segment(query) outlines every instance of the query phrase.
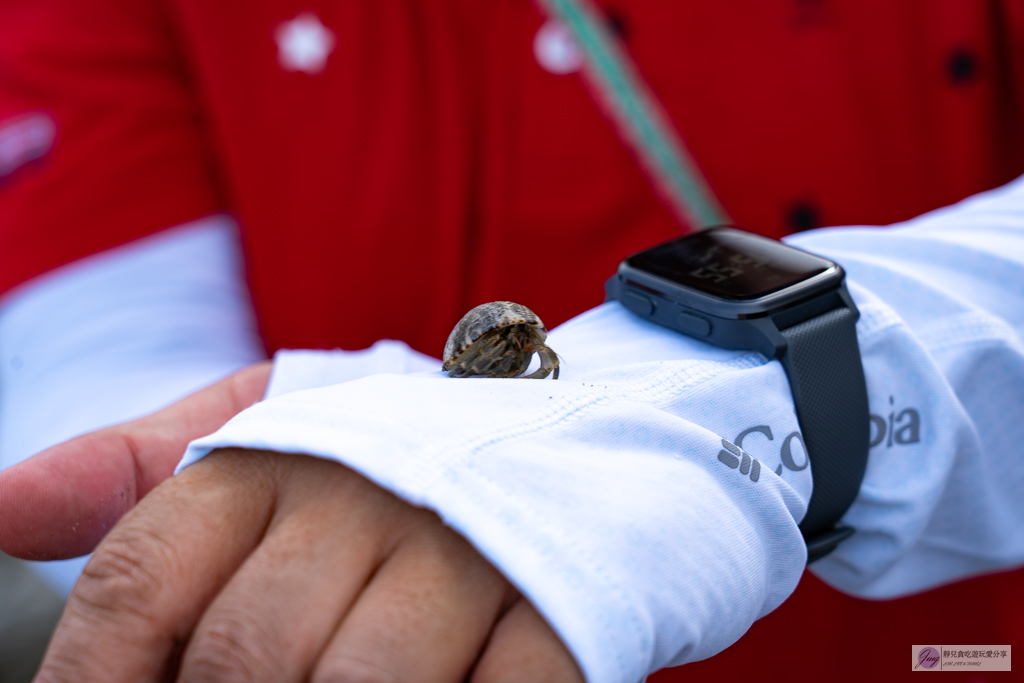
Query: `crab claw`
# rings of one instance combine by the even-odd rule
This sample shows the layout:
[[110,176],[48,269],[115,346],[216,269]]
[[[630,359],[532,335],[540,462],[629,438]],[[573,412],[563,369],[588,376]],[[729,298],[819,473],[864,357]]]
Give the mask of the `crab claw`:
[[535,349],[539,356],[542,366],[532,373],[523,377],[526,379],[543,379],[553,372],[553,379],[558,379],[559,373],[559,361],[557,356],[553,350],[544,344]]

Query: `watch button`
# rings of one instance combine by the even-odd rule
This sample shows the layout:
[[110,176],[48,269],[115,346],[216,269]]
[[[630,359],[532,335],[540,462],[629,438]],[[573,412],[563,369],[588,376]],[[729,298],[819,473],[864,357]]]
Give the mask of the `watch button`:
[[678,322],[681,331],[688,335],[698,337],[705,337],[709,335],[711,331],[711,323],[705,319],[685,313],[678,314]]
[[648,316],[653,313],[655,306],[653,301],[648,297],[632,292],[626,292],[622,301],[626,308],[640,315]]

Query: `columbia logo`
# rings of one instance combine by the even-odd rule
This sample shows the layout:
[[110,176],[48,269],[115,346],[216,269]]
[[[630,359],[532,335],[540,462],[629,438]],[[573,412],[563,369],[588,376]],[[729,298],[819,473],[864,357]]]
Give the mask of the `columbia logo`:
[[723,438],[722,443],[724,449],[718,453],[718,460],[730,468],[739,470],[742,475],[749,475],[751,481],[756,482],[759,480],[761,466],[759,461],[748,454],[740,448],[731,442]]

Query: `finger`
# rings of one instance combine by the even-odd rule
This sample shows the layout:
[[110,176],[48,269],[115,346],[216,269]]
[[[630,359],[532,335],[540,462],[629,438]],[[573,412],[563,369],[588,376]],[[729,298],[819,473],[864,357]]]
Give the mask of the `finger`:
[[397,519],[406,516],[409,506],[340,464],[303,456],[291,456],[299,466],[281,480],[281,492],[273,519],[261,543],[213,601],[193,633],[180,670],[181,680],[197,683],[208,681],[244,681],[251,683],[304,680],[341,619],[393,545],[388,539]]
[[70,682],[141,683],[158,680],[175,643],[184,642],[208,603],[259,540],[271,516],[277,490],[273,457],[255,452],[231,451],[212,454],[153,492],[122,520],[100,544],[73,590],[36,680],[42,683]]
[[557,635],[527,600],[520,598],[512,606],[495,627],[489,642],[473,673],[470,683],[518,683],[525,680],[534,683],[584,683],[584,678],[576,662]]
[[152,489],[171,475],[188,442],[216,430],[237,413],[260,399],[269,377],[270,362],[253,365],[157,413],[131,422],[90,433],[54,447],[0,473],[0,550],[23,559],[46,560],[73,557],[90,552],[116,521]]
[[315,683],[331,681],[416,681],[420,683],[448,683],[464,680],[486,639],[491,626],[503,605],[514,593],[507,581],[462,538],[439,522],[432,513],[417,511],[421,525],[406,536],[360,596],[320,658],[311,680]]

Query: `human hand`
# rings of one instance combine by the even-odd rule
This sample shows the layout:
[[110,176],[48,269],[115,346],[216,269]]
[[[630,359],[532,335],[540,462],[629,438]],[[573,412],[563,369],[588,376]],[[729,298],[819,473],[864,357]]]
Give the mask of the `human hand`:
[[169,681],[181,655],[177,681],[406,681],[503,681],[507,680],[582,681],[573,659],[541,617],[489,563],[431,512],[408,505],[341,465],[305,456],[233,449],[216,452],[154,490],[100,544],[74,590],[40,672],[38,681]]
[[179,680],[312,680],[428,680],[465,679],[496,682],[512,677],[545,680],[582,680],[573,659],[541,617],[482,557],[431,513],[407,505],[341,465],[305,457],[246,451],[220,452],[165,483],[188,440],[212,430],[260,397],[270,368],[263,363],[152,416],[72,440],[0,475],[0,547],[28,558],[68,557],[89,551],[110,527],[143,496],[147,498],[105,537],[75,589],[39,675],[39,681],[135,681],[172,679],[180,663]]
[[151,490],[171,476],[188,442],[213,431],[263,396],[273,365],[268,361],[253,365],[154,414],[133,421],[92,432],[52,447],[0,473],[0,551],[28,560],[66,559],[89,553],[117,521]]

